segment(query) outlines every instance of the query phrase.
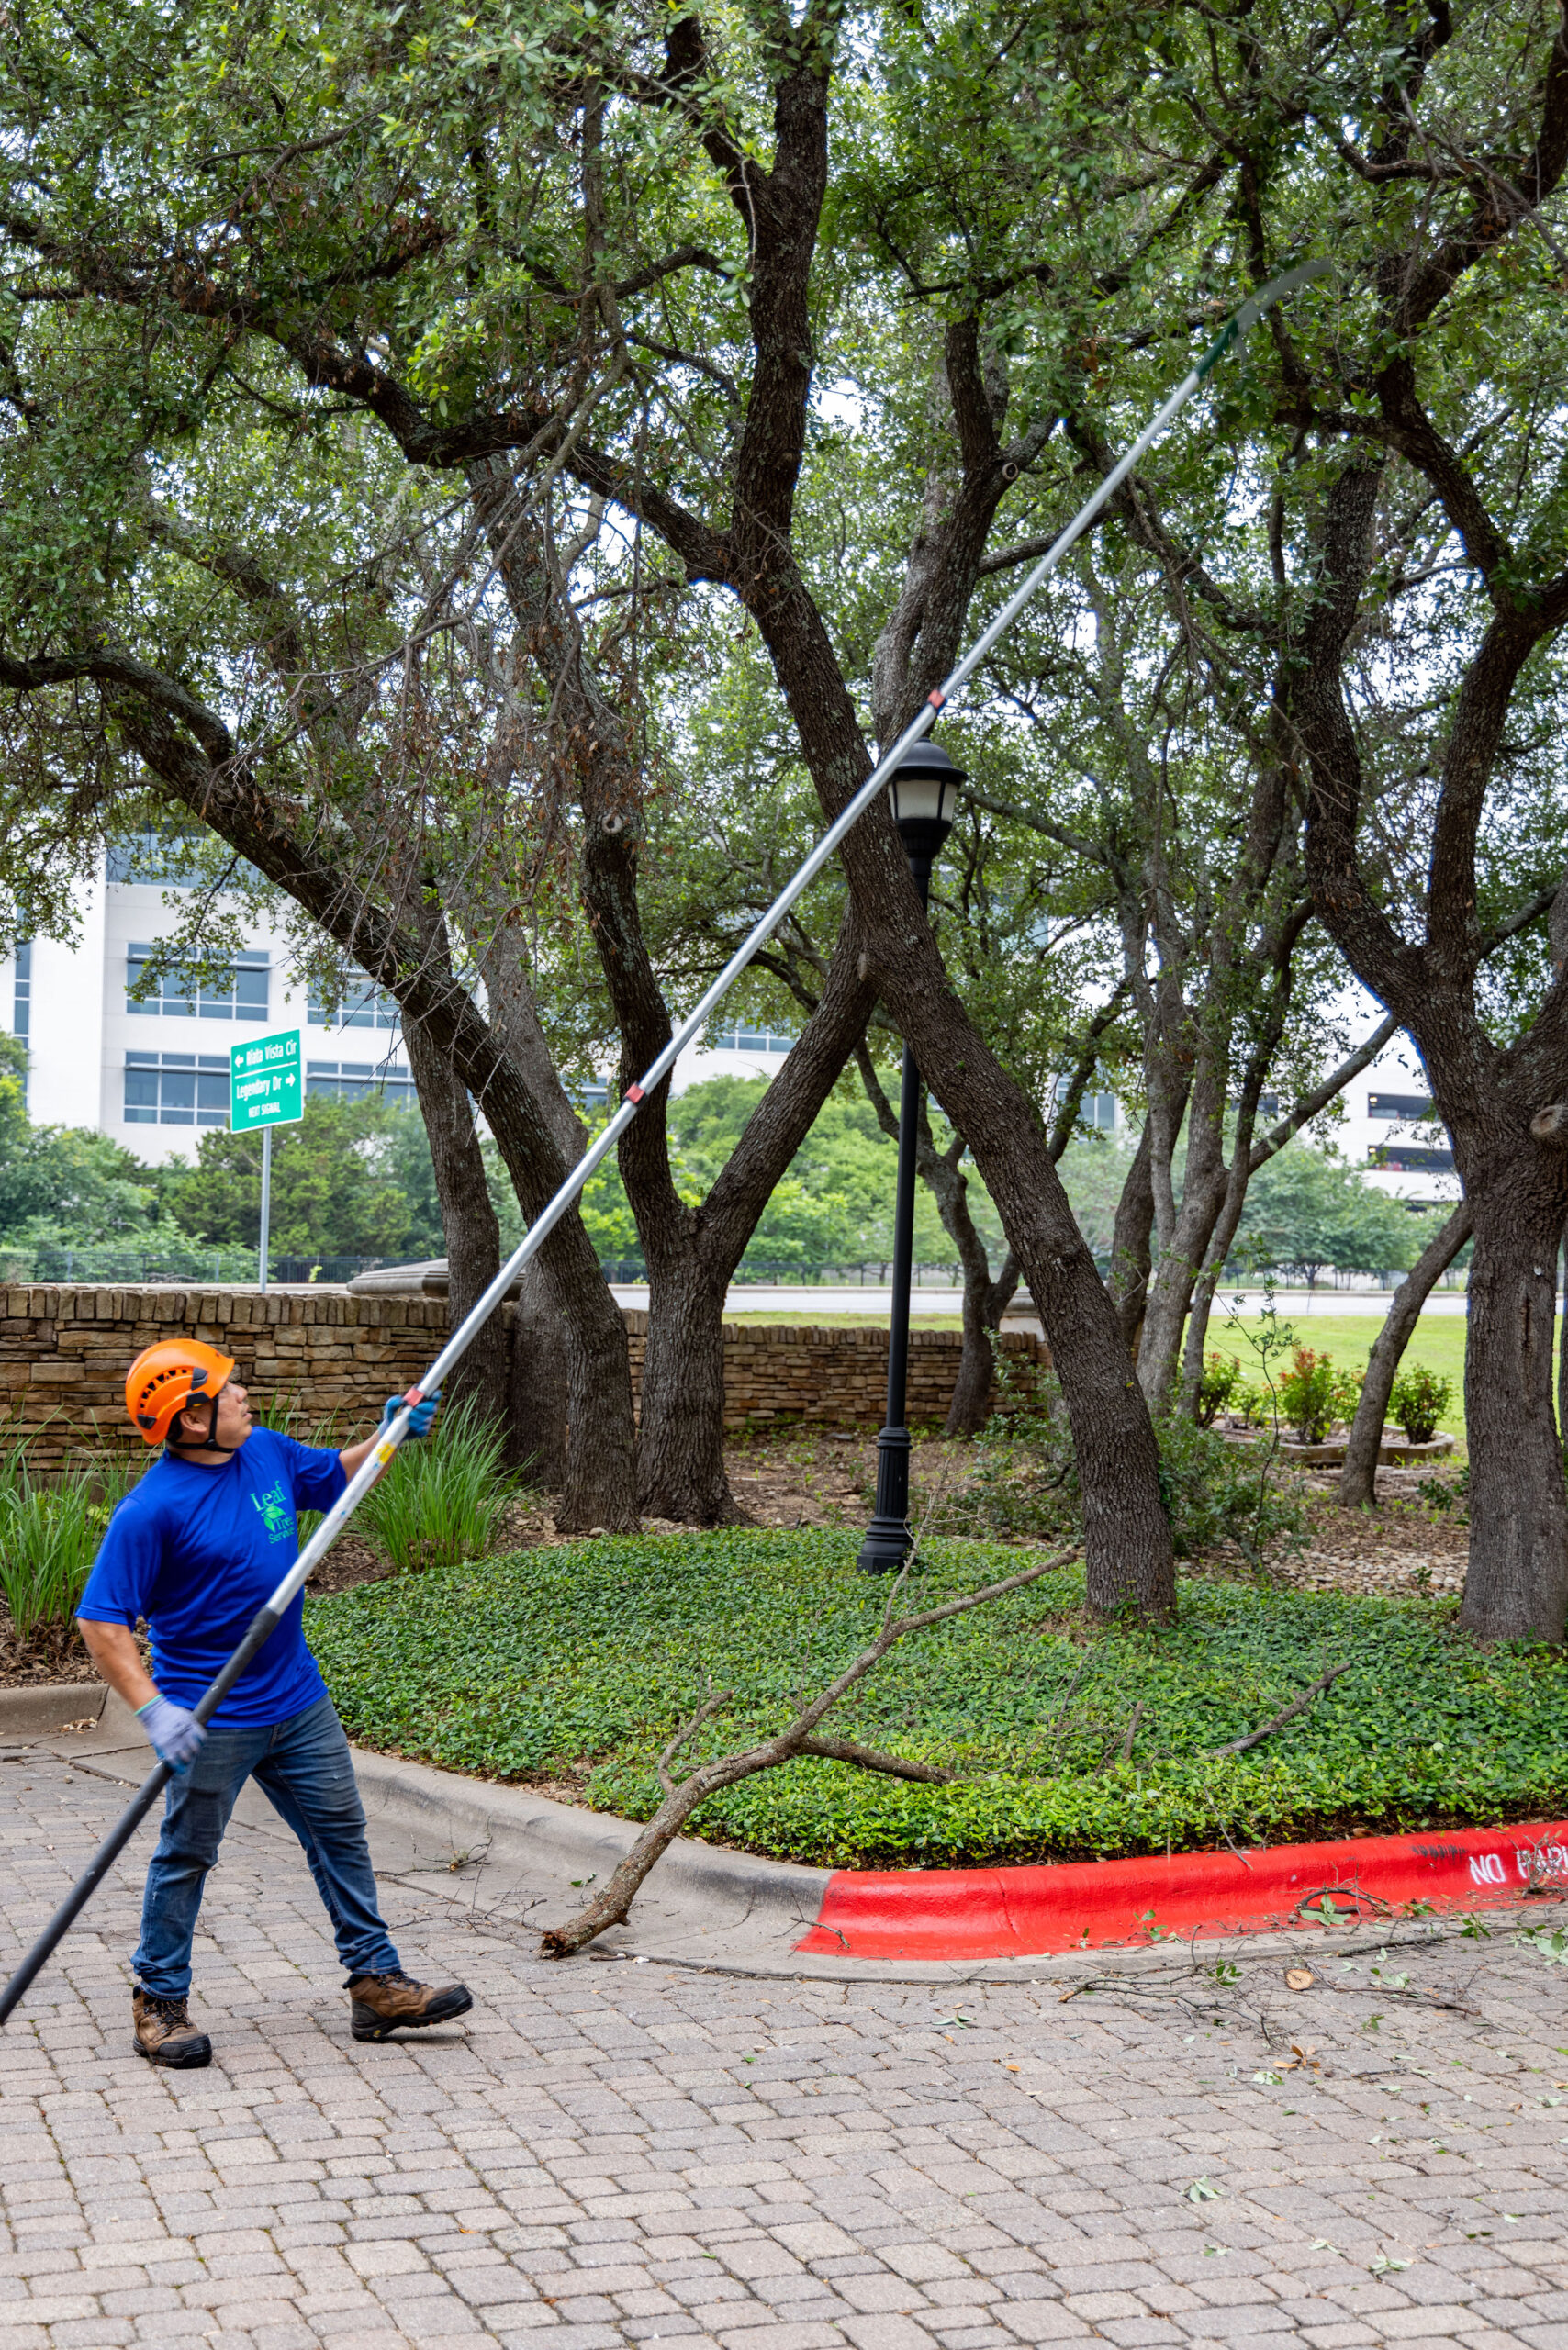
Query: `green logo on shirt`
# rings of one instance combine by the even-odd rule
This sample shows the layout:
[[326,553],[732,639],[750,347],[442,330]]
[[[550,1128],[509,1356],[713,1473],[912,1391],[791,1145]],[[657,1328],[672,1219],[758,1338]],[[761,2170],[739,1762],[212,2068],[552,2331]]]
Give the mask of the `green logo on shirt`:
[[277,1542],[287,1539],[294,1533],[295,1522],[292,1509],[279,1482],[264,1494],[252,1495],[252,1502],[264,1520],[270,1542]]

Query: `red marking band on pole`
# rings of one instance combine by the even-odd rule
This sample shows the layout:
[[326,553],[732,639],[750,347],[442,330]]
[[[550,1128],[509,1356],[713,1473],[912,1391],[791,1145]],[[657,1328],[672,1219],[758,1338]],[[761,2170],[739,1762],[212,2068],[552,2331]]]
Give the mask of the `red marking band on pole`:
[[639,1086],[634,1084],[628,1089],[623,1098],[627,1101],[635,1103],[640,1103],[644,1097],[644,1090]]
[[928,705],[938,711],[945,707],[946,697],[939,690],[934,689],[928,694]]
[[1204,1931],[1219,1934],[1277,1930],[1497,1906],[1568,1880],[1568,1821],[1258,1849],[1242,1857],[1226,1851],[1097,1863],[973,1870],[834,1873],[816,1921],[793,1948],[826,1956],[935,1960],[1029,1956],[1120,1945],[1143,1945]]
[[418,1405],[423,1399],[423,1391],[416,1384],[404,1394],[403,1403],[411,1408]]

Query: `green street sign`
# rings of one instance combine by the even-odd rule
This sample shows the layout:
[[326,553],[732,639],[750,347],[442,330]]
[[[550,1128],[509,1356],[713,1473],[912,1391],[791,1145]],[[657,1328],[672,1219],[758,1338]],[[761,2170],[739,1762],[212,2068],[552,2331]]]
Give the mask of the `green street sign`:
[[230,1052],[230,1125],[232,1131],[252,1131],[303,1119],[303,1091],[299,1029],[292,1029],[232,1046]]

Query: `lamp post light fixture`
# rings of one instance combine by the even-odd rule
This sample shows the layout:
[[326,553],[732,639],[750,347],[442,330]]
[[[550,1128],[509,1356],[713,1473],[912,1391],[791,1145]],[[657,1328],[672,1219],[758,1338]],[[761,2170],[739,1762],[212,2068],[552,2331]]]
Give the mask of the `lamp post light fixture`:
[[[886,1419],[879,1438],[875,1511],[857,1562],[867,1572],[896,1572],[902,1565],[913,1541],[908,1523],[911,1438],[905,1422],[914,1199],[921,1080],[914,1058],[907,1044],[902,1054],[894,1229]],[[959,786],[968,778],[944,750],[926,738],[908,752],[888,784],[894,823],[903,844],[923,907],[927,903],[933,864],[953,826]]]

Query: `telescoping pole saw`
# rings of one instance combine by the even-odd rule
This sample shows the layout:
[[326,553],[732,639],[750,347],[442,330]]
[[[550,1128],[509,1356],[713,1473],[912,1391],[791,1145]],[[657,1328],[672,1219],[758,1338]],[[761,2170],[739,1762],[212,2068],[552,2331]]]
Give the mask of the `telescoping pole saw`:
[[[948,677],[872,771],[637,1083],[631,1087],[610,1121],[416,1385],[407,1393],[400,1410],[252,1623],[241,1643],[192,1711],[204,1725],[211,1718],[404,1440],[413,1407],[444,1384],[491,1314],[633,1119],[643,1101],[653,1091],[913,748],[928,733],[943,708],[970,677],[1170,421],[1177,416],[1227,352],[1271,306],[1328,269],[1318,261],[1294,268],[1257,290],[1245,301]],[[1,2027],[103,1879],[170,1778],[173,1766],[159,1761],[0,1995]]]

